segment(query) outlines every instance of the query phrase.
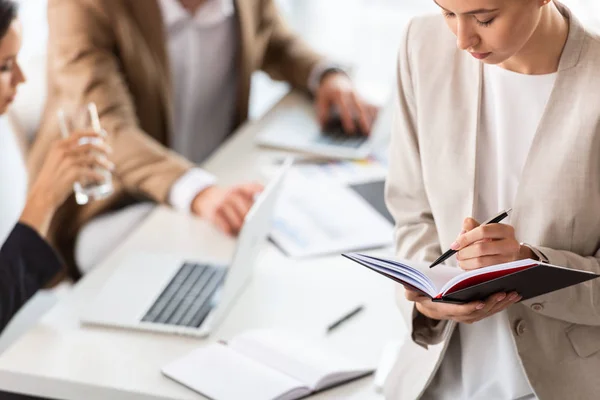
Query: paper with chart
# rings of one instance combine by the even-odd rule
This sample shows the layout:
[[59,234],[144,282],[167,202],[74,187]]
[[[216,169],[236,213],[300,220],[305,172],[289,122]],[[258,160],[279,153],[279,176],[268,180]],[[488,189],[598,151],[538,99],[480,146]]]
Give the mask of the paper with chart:
[[371,205],[355,192],[341,183],[327,179],[308,179],[305,174],[292,170],[287,179],[277,207],[271,238],[287,255],[294,257],[306,257],[339,253],[352,250],[377,248],[391,245],[393,237],[393,225],[374,209]]
[[312,162],[301,162],[296,164],[294,169],[306,179],[311,181],[316,180],[331,180],[348,185],[358,184],[386,179],[387,171],[387,166],[372,157],[368,159],[357,161],[334,161]]

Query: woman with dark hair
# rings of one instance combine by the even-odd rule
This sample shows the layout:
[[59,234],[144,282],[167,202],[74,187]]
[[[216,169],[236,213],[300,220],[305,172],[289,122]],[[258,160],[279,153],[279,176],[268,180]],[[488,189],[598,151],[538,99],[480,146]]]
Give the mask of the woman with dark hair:
[[[71,193],[75,182],[86,179],[103,179],[94,169],[98,167],[112,169],[112,164],[105,157],[111,150],[100,144],[79,144],[80,139],[98,136],[92,132],[78,132],[68,138],[55,143],[46,158],[42,172],[30,188],[25,207],[18,222],[0,249],[0,331],[2,331],[12,317],[19,309],[36,291],[59,277],[63,265],[49,244],[45,241],[50,221],[55,211]],[[16,95],[17,87],[26,80],[16,59],[21,46],[21,24],[17,16],[17,6],[12,0],[0,0],[0,115],[4,114]]]

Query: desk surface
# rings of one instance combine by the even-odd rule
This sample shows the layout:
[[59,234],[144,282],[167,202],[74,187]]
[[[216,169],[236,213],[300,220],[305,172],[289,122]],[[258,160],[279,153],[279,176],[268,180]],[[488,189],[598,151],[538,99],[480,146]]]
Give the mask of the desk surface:
[[[197,347],[218,339],[227,339],[247,329],[262,328],[284,328],[311,335],[320,335],[332,348],[357,359],[376,364],[384,345],[390,340],[396,340],[405,334],[405,328],[395,307],[392,283],[338,256],[300,261],[288,259],[270,244],[265,248],[255,267],[254,277],[222,324],[210,338],[204,340],[184,337],[80,326],[79,316],[84,308],[97,293],[126,254],[137,251],[174,252],[193,258],[206,256],[227,260],[233,252],[234,240],[219,233],[206,223],[195,218],[177,213],[165,207],[157,207],[147,220],[94,270],[78,283],[70,294],[59,303],[34,327],[0,357],[0,389],[47,397],[75,400],[84,399],[200,399],[204,397],[165,378],[160,372],[162,366]],[[288,96],[260,121],[243,126],[204,166],[219,177],[223,183],[232,183],[260,177],[261,171],[272,166],[282,153],[255,148],[251,141],[262,125],[276,116],[278,107],[294,106],[303,107],[310,113],[310,105],[299,95],[293,94]],[[373,386],[373,378],[369,377],[311,398],[380,399]],[[324,334],[326,325],[358,304],[365,304],[365,311],[328,336]]]

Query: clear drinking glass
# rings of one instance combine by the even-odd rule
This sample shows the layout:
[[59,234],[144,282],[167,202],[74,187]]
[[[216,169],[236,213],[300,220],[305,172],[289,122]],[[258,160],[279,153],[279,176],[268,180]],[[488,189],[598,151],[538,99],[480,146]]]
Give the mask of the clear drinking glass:
[[[92,102],[87,105],[70,110],[63,108],[60,109],[57,116],[62,136],[66,138],[75,132],[92,131],[100,134],[101,138],[83,138],[79,140],[79,145],[84,145],[90,143],[103,143],[106,139],[106,133],[101,127],[96,105]],[[113,193],[113,189],[112,176],[110,171],[104,168],[96,168],[96,171],[104,178],[100,181],[79,181],[74,184],[75,197],[77,204],[82,205],[94,200],[98,200],[106,197]]]

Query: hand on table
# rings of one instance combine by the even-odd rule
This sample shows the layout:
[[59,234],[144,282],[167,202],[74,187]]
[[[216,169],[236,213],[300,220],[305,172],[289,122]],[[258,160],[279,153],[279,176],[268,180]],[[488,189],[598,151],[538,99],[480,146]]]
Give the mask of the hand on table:
[[222,231],[230,235],[237,235],[243,226],[245,216],[253,205],[255,196],[263,191],[263,186],[256,183],[252,183],[234,186],[230,188],[224,188],[217,186],[212,186],[205,189],[196,196],[192,203],[192,212],[197,215],[208,220],[214,224]]

